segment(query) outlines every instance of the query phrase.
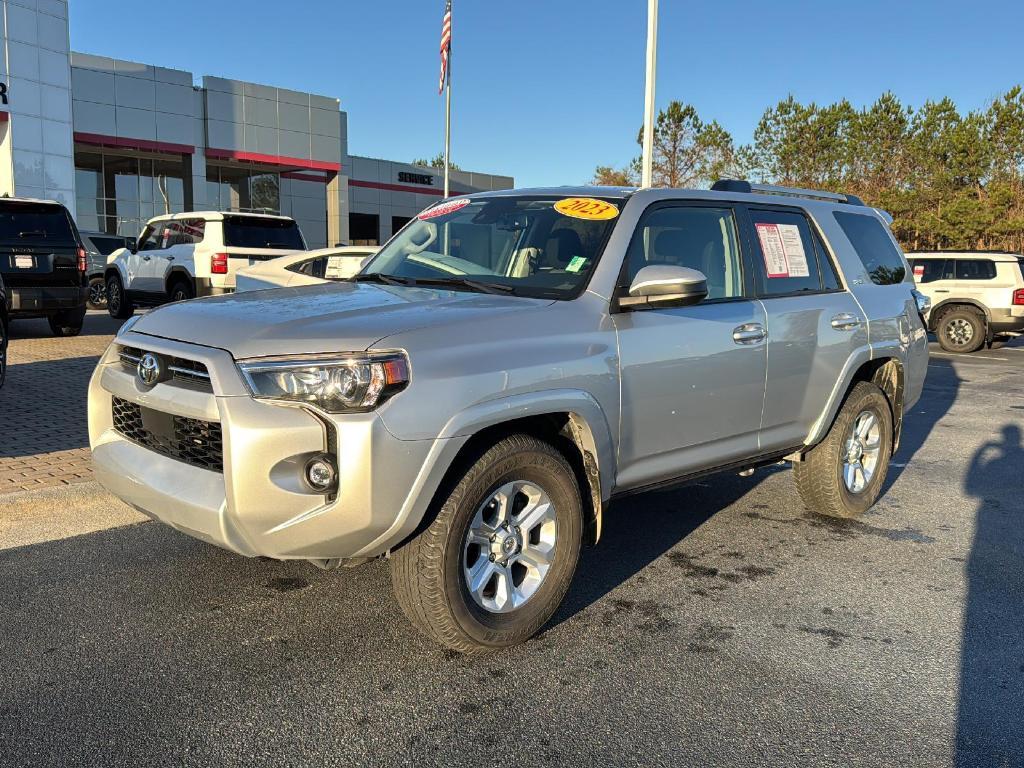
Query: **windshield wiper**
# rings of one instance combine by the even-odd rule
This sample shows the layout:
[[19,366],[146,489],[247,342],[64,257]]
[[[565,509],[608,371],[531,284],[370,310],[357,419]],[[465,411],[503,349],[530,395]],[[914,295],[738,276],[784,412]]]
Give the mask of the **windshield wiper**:
[[513,294],[516,290],[514,286],[503,284],[486,282],[464,277],[453,277],[439,278],[419,278],[411,280],[413,285],[427,285],[465,287],[478,292],[492,294]]
[[355,282],[376,282],[391,285],[398,285],[407,286],[411,284],[410,278],[401,278],[381,273],[366,273],[352,276],[349,280]]

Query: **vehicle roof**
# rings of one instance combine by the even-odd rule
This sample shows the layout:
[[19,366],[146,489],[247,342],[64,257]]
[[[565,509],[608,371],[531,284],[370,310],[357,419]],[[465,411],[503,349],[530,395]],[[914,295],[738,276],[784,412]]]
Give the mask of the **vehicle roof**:
[[47,204],[56,206],[65,207],[64,204],[59,201],[51,199],[41,199],[21,197],[0,197],[0,202],[28,203],[33,204]]
[[582,185],[578,186],[547,187],[497,190],[456,196],[476,199],[483,198],[520,196],[557,197],[588,197],[628,199],[635,197],[648,203],[662,200],[681,199],[730,202],[741,202],[767,205],[800,207],[810,211],[840,210],[874,215],[885,220],[885,214],[878,209],[866,205],[802,196],[763,192],[744,192],[732,190],[717,190],[682,188],[649,188]]
[[1001,251],[959,250],[939,250],[936,251],[906,252],[907,258],[929,258],[933,259],[955,257],[967,257],[977,259],[986,259],[999,262],[1015,262],[1024,257],[1020,254]]
[[238,217],[247,217],[288,221],[294,221],[291,217],[278,215],[231,211],[190,211],[156,216],[148,220],[147,224],[165,221],[202,218],[207,221],[216,221],[223,220],[225,216]]

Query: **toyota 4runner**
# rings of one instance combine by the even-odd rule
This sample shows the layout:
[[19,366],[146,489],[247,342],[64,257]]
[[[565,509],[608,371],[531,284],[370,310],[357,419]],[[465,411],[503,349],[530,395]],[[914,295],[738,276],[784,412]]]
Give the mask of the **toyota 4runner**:
[[789,459],[803,503],[822,514],[846,517],[868,510],[880,493],[906,410],[920,397],[927,366],[926,306],[882,214],[850,196],[724,181],[710,191],[601,188],[561,188],[483,193],[440,202],[407,224],[360,273],[347,282],[213,297],[173,304],[126,323],[97,366],[89,389],[89,431],[97,477],[107,489],[156,520],[242,555],[306,560],[325,568],[388,557],[397,600],[414,625],[450,648],[471,651],[523,642],[547,622],[567,592],[583,544],[598,541],[605,511],[616,496],[723,470],[741,471]]

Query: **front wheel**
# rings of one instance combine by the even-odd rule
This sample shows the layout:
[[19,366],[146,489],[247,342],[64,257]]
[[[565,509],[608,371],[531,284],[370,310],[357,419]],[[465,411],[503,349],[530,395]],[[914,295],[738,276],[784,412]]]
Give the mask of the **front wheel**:
[[106,284],[107,310],[111,317],[115,319],[125,320],[131,317],[134,312],[134,306],[124,290],[123,284],[119,275],[113,274],[107,278]]
[[90,279],[88,289],[87,307],[90,309],[99,310],[105,309],[107,305],[106,294],[106,284],[102,276],[97,276]]
[[563,599],[575,572],[581,544],[582,506],[576,476],[563,455],[547,443],[525,435],[513,435],[492,446],[463,474],[447,497],[439,500],[440,508],[430,524],[391,556],[391,575],[396,598],[413,625],[438,642],[460,652],[475,652],[514,645],[532,637],[551,617]]
[[880,388],[872,383],[859,382],[851,390],[825,439],[809,451],[800,462],[794,463],[794,476],[799,494],[806,507],[813,511],[833,517],[850,518],[861,514],[875,503],[883,485],[891,456],[893,440],[893,419],[888,400]]
[[939,319],[936,330],[936,337],[942,349],[948,352],[959,353],[971,353],[981,348],[985,341],[985,318],[980,312],[974,309],[965,307],[959,307],[945,312]]
[[179,279],[171,285],[168,293],[170,302],[184,301],[194,297],[194,292],[190,283],[182,279]]

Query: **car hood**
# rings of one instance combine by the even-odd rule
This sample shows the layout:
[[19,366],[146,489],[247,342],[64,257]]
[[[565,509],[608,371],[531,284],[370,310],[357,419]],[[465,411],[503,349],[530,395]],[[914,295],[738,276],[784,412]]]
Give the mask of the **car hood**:
[[363,351],[397,333],[425,327],[473,323],[476,318],[493,318],[496,313],[519,313],[550,305],[552,300],[504,296],[420,287],[391,286],[343,282],[312,286],[272,289],[224,295],[165,305],[144,315],[130,328],[133,332],[228,350],[237,359],[267,356]]

